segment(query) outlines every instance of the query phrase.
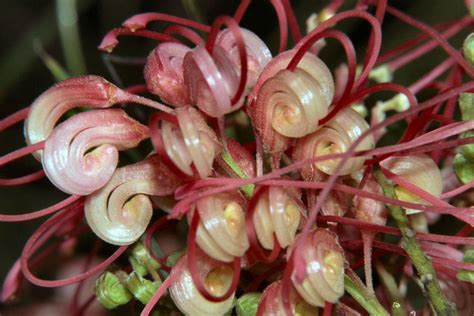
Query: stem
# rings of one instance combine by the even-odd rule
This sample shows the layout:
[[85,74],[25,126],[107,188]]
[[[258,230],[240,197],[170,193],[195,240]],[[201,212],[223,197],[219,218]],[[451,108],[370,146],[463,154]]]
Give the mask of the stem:
[[73,75],[81,75],[87,73],[84,58],[80,41],[76,0],[56,0],[56,9],[57,21],[64,55],[69,73]]
[[[392,205],[387,205],[391,216],[396,222],[401,232],[403,241],[401,246],[406,250],[416,269],[433,308],[437,315],[458,315],[452,303],[447,300],[440,287],[437,281],[435,272],[431,260],[426,256],[416,238],[414,230],[411,227],[407,216],[404,209],[398,206]],[[380,169],[376,167],[374,175],[381,186],[386,197],[396,199],[394,186],[388,182]]]
[[349,268],[346,268],[346,273],[344,277],[345,289],[370,315],[376,315],[374,316],[384,315],[388,316],[389,314],[380,303],[379,303],[374,294],[370,294],[367,288],[363,285],[362,281],[358,278],[357,274]]

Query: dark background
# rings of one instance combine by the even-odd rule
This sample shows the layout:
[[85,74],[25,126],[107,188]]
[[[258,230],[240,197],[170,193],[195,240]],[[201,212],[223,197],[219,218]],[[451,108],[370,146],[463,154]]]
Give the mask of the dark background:
[[[0,4],[0,119],[32,103],[35,98],[56,81],[33,48],[33,42],[40,43],[49,54],[61,64],[66,65],[58,29],[55,0],[26,0],[8,1],[2,0]],[[183,16],[188,15],[180,1],[132,0],[77,0],[80,32],[80,42],[86,60],[87,73],[101,75],[112,81],[112,77],[103,63],[102,54],[96,48],[104,34],[133,14],[148,11],[157,11]],[[0,214],[18,214],[46,207],[66,197],[45,179],[31,184],[17,187],[0,187]],[[0,223],[0,282],[21,251],[22,247],[31,233],[45,219],[39,219],[24,223]],[[406,0],[389,2],[425,22],[432,24],[454,19],[464,14],[463,1],[427,0],[412,1]],[[276,17],[268,1],[253,0],[242,24],[261,36],[274,53],[278,46],[278,30]],[[442,60],[444,53],[438,49],[434,54],[410,64],[407,68],[396,74],[395,81],[409,84]],[[418,32],[387,15],[383,28],[383,51],[392,47]],[[156,43],[146,40],[122,37],[120,44],[113,53],[118,55],[144,58]],[[368,26],[357,19],[337,26],[347,32],[358,49],[358,59],[362,60],[369,31]],[[196,0],[206,21],[211,21],[219,14],[232,14],[239,1]],[[21,123],[0,134],[0,156],[24,145]],[[0,177],[15,177],[39,170],[40,164],[32,159],[26,158],[0,169]],[[311,13],[319,11],[327,1],[305,0],[294,0],[293,3],[300,25],[304,27],[304,21]],[[143,83],[141,66],[122,66],[116,68],[125,85]],[[321,56],[332,69],[344,60],[344,55],[338,45],[330,42],[328,47],[324,49]],[[460,47],[465,34],[454,38],[451,42],[456,47]],[[346,7],[352,6],[356,1],[347,1]],[[155,23],[156,30],[162,29],[163,25]]]

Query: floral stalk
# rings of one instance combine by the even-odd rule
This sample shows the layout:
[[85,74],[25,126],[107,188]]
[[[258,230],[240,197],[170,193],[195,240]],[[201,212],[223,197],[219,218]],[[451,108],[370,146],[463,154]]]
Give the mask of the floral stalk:
[[[425,289],[433,308],[438,315],[457,315],[455,307],[447,300],[438,283],[431,259],[425,254],[418,241],[415,232],[411,227],[407,216],[404,209],[398,206],[387,204],[390,214],[397,224],[402,234],[403,247],[407,252],[413,263],[417,271],[424,289]],[[396,194],[393,185],[389,183],[380,169],[376,168],[374,175],[381,186],[385,195],[390,198],[396,199]]]

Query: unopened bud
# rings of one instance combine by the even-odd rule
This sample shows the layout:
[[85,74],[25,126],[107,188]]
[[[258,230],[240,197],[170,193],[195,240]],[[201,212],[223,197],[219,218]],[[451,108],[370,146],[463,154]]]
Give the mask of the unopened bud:
[[143,304],[147,304],[151,298],[161,285],[163,283],[160,281],[151,281],[142,277],[138,273],[134,271],[127,278],[126,282],[128,290],[133,294],[133,296]]
[[156,260],[152,258],[145,246],[140,241],[134,247],[130,256],[129,260],[133,268],[139,275],[144,276],[149,273],[153,273],[155,269],[156,270],[160,268],[160,264]]
[[261,295],[261,293],[253,292],[254,293],[249,293],[245,294],[238,299],[237,298],[236,307],[236,311],[238,316],[252,316],[256,315]]
[[126,276],[125,272],[121,271],[117,271],[116,274],[109,271],[107,271],[99,277],[95,285],[95,292],[97,300],[107,309],[112,309],[127,303],[132,299],[132,295],[124,284],[121,279]]
[[466,59],[470,64],[472,66],[474,66],[474,33],[470,33],[466,38],[463,45],[463,53]]
[[470,161],[462,154],[457,154],[454,159],[454,160],[453,164],[455,173],[459,180],[461,182],[464,184],[468,183],[473,180],[474,180],[474,163]]

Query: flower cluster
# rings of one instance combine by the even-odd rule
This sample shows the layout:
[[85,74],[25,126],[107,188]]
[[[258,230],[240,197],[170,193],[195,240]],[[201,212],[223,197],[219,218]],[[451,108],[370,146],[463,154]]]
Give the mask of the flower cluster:
[[[144,87],[123,89],[101,77],[91,75],[67,79],[46,90],[28,108],[0,121],[0,131],[24,119],[27,146],[0,158],[0,167],[31,153],[42,164],[42,171],[15,179],[0,179],[0,185],[20,185],[46,176],[54,186],[72,196],[49,208],[21,215],[0,215],[0,221],[22,221],[54,214],[32,235],[4,283],[2,301],[19,291],[21,275],[38,286],[55,287],[82,282],[103,271],[95,286],[96,300],[109,309],[137,300],[145,305],[142,315],[149,315],[153,308],[170,312],[178,310],[187,315],[224,315],[235,307],[238,315],[317,315],[319,309],[351,316],[364,311],[377,315],[402,314],[413,309],[406,294],[407,280],[416,279],[429,300],[431,308],[441,315],[462,314],[471,315],[474,310],[470,289],[474,269],[472,255],[463,255],[464,246],[474,245],[470,232],[474,222],[473,209],[451,205],[474,185],[472,152],[474,100],[473,36],[467,37],[462,54],[445,39],[474,24],[471,16],[433,28],[408,16],[383,1],[358,1],[356,7],[341,11],[342,1],[333,0],[316,16],[308,18],[308,33],[303,36],[288,0],[270,0],[279,21],[280,45],[275,57],[259,36],[239,25],[251,1],[243,0],[233,16],[219,16],[211,26],[161,13],[136,14],[105,36],[99,48],[110,53],[119,43],[118,36],[142,36],[159,42],[149,55],[144,66]],[[108,244],[120,246],[108,259],[80,274],[56,281],[40,279],[32,273],[49,254],[73,252],[79,237],[89,229]],[[391,82],[393,72],[439,45],[447,54],[446,60],[408,87]],[[381,55],[383,18],[387,13],[420,30],[422,34]],[[352,41],[336,25],[348,19],[360,19],[371,26],[365,58],[358,61]],[[318,56],[332,38],[344,49],[345,62],[333,70]],[[429,233],[432,224],[448,215],[465,226],[453,236]],[[131,164],[122,165],[121,156],[149,140],[153,150]],[[407,126],[396,144],[381,146],[379,140],[388,132],[386,127],[401,122]],[[148,122],[139,121],[123,109],[127,102],[152,108]],[[383,90],[397,93],[392,99],[370,105],[369,98]],[[436,95],[419,104],[414,94],[428,89]],[[149,24],[156,21],[172,24],[162,32],[150,30]],[[83,313],[92,300],[80,305],[75,297],[74,312]],[[462,120],[458,122],[455,109],[458,98],[462,98]],[[116,260],[130,248],[128,262]],[[354,271],[363,268],[365,285]],[[393,241],[382,238],[381,234],[400,236]],[[153,94],[151,99],[136,94],[141,91]],[[290,33],[295,47],[287,48]],[[249,142],[243,143],[244,135],[251,135]],[[387,117],[387,111],[400,112]],[[387,225],[389,213],[394,220]],[[374,281],[373,264],[378,275]]]

